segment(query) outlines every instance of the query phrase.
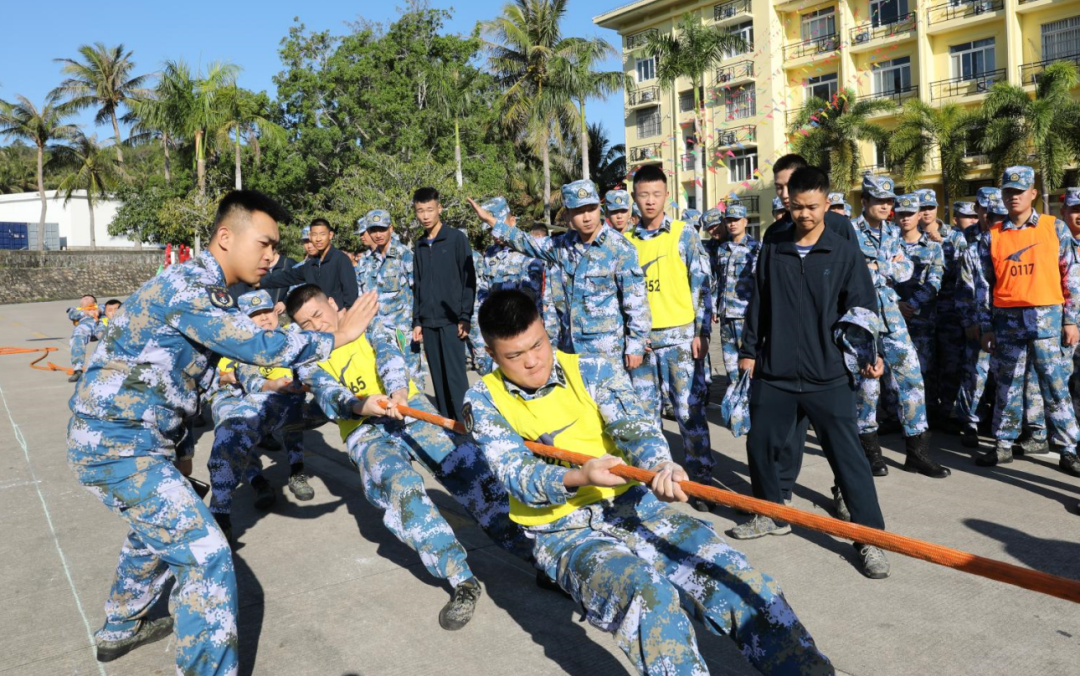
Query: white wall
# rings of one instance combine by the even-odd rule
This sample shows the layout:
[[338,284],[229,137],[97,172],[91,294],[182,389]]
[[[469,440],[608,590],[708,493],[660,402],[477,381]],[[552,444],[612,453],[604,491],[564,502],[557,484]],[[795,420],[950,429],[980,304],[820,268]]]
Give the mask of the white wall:
[[[63,196],[55,197],[53,191],[47,191],[46,223],[57,223],[59,227],[59,236],[67,239],[67,246],[71,248],[90,247],[89,211],[84,191],[76,191],[66,206]],[[41,207],[40,195],[36,192],[0,195],[0,222],[12,222],[39,223]],[[100,200],[95,203],[96,246],[101,247],[132,247],[135,243],[123,237],[112,237],[108,235],[108,226],[114,218],[120,203],[112,200]]]

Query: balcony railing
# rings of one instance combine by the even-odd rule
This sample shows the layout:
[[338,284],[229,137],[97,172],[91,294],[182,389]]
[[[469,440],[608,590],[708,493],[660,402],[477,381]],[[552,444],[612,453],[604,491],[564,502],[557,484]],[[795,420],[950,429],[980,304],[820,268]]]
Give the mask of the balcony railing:
[[716,75],[715,84],[721,85],[744,78],[754,78],[754,62],[750,60],[745,60],[735,64],[718,69]]
[[927,18],[928,24],[934,24],[961,18],[972,17],[1003,9],[1005,0],[970,0],[972,1],[959,2],[951,1],[929,7],[927,11]]
[[714,21],[723,21],[734,18],[743,14],[749,14],[751,11],[751,0],[732,0],[714,6]]
[[785,122],[787,126],[791,126],[799,116],[806,108],[806,106],[790,109],[785,112]]
[[631,148],[629,156],[632,163],[641,162],[646,162],[652,160],[658,160],[662,158],[662,151],[660,143],[635,146]]
[[834,33],[827,35],[821,36],[789,45],[784,48],[784,56],[785,60],[797,59],[806,56],[831,52],[839,49],[839,37]]
[[743,125],[741,126],[716,130],[717,145],[721,147],[732,146],[739,144],[752,143],[756,143],[756,125]]
[[1034,84],[1038,84],[1039,79],[1047,66],[1055,62],[1071,62],[1080,67],[1080,53],[1042,61],[1021,65],[1020,70],[1021,82],[1023,85]]
[[650,36],[658,33],[657,29],[650,29],[626,37],[625,42],[625,51],[630,51],[644,46],[648,41]]
[[731,196],[718,200],[729,207],[735,204],[740,204],[747,209],[748,214],[759,214],[759,196],[754,195],[748,196]]
[[856,101],[864,101],[882,99],[891,99],[898,105],[910,98],[917,98],[919,89],[918,85],[911,85],[909,87],[868,94],[857,97]]
[[654,86],[630,91],[627,97],[627,107],[634,107],[642,105],[657,105],[660,100],[660,93],[659,88]]
[[870,43],[878,39],[891,37],[904,32],[914,30],[917,21],[915,12],[910,12],[889,23],[873,22],[868,22],[855,27],[850,30],[850,41],[853,46]]
[[869,173],[874,174],[887,172],[888,168],[884,165],[880,164],[867,164],[860,167],[860,173],[864,174]]
[[1006,69],[997,69],[974,76],[952,78],[931,83],[931,99],[935,101],[962,96],[985,93],[997,82],[1006,80]]

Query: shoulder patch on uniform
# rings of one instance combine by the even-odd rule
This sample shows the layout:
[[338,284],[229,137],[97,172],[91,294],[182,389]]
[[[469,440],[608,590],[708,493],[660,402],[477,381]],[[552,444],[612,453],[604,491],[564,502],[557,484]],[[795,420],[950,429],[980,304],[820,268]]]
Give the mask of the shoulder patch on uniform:
[[462,421],[467,433],[472,434],[474,427],[474,418],[471,403],[464,403],[462,410]]
[[235,303],[225,287],[221,286],[207,286],[206,288],[212,305],[219,308],[226,309],[231,307],[235,307]]

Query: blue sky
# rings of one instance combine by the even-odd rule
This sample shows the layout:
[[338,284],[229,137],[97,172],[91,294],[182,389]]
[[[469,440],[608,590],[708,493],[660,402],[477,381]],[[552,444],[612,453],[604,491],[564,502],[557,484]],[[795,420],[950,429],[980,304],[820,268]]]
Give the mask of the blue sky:
[[[240,86],[274,94],[273,76],[281,70],[278,46],[297,16],[311,31],[328,29],[333,33],[345,33],[347,22],[362,18],[390,24],[399,14],[404,2],[286,2],[279,0],[243,0],[239,2],[192,0],[176,3],[153,0],[139,2],[111,1],[87,11],[86,1],[55,0],[44,7],[28,3],[12,3],[4,10],[4,36],[0,43],[0,98],[8,100],[21,93],[40,106],[47,92],[62,80],[55,57],[75,58],[77,46],[101,41],[108,45],[122,43],[131,50],[139,72],[155,71],[163,60],[183,58],[193,65],[221,60],[241,65]],[[619,48],[619,34],[593,25],[591,17],[626,2],[622,0],[571,0],[563,27],[563,35],[586,36],[600,35]],[[451,32],[470,33],[477,22],[496,16],[505,3],[501,0],[430,1],[432,7],[453,9],[454,16],[446,28]],[[602,120],[614,142],[624,141],[622,97],[615,94],[606,101],[590,102],[586,110],[591,121]],[[86,112],[76,120],[92,130],[93,112]],[[603,66],[611,71],[621,68],[617,56]],[[110,137],[112,128],[100,128],[98,138]]]

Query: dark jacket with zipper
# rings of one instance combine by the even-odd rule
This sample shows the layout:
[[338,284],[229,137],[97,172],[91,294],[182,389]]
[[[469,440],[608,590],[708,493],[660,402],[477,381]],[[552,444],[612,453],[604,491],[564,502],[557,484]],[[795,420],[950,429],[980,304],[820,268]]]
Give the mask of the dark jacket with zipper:
[[[826,211],[824,215],[825,228],[851,242],[857,242],[857,236],[850,219],[842,214],[830,211]],[[774,222],[765,231],[763,238],[763,243],[768,243],[793,227],[793,222],[789,214],[785,213],[783,218]]]
[[827,227],[813,249],[801,258],[794,244],[795,229],[790,228],[764,241],[759,255],[755,276],[756,288],[747,311],[739,358],[756,359],[754,376],[780,389],[796,392],[814,392],[850,384],[843,356],[834,339],[833,331],[839,319],[852,308],[861,307],[876,313],[877,301],[870,273],[859,249]]
[[465,233],[443,223],[433,241],[420,236],[414,245],[414,276],[413,327],[437,328],[471,321],[476,290],[476,276],[470,243]]
[[339,309],[350,308],[359,297],[359,288],[352,262],[348,255],[331,245],[322,257],[308,257],[302,266],[282,269],[264,276],[259,287],[266,290],[291,287],[302,284],[315,284],[329,297],[334,299]]

